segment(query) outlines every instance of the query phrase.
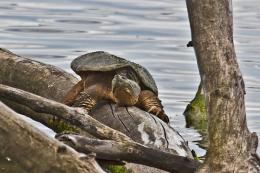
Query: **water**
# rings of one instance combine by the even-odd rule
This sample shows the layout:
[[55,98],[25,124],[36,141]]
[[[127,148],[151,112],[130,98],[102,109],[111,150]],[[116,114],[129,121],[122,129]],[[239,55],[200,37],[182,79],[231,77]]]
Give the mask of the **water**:
[[[69,65],[72,59],[84,53],[99,50],[103,50],[121,56],[145,66],[153,75],[158,85],[159,93],[168,114],[172,125],[189,141],[190,147],[196,150],[199,155],[203,155],[205,151],[197,147],[193,141],[200,141],[200,136],[195,130],[185,128],[185,122],[182,114],[187,104],[194,96],[199,83],[199,76],[193,49],[185,46],[190,39],[190,31],[185,2],[181,0],[123,0],[36,0],[10,0],[8,1],[0,1],[0,46],[9,49],[14,52],[46,63],[52,64],[71,72]],[[241,1],[235,0],[233,4],[234,8],[235,45],[239,63],[245,79],[247,93],[246,101],[248,124],[251,131],[256,131],[260,137],[260,58],[260,0]]]

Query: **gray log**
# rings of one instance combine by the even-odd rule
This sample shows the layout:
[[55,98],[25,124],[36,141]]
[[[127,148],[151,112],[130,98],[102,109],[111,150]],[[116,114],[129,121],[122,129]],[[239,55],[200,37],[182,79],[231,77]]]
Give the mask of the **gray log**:
[[25,90],[47,98],[52,99],[57,101],[61,101],[69,89],[79,81],[71,74],[67,73],[63,70],[58,68],[51,65],[45,64],[25,58],[19,56],[5,49],[0,48],[0,83],[4,84]]
[[[25,91],[4,85],[0,84],[0,98],[21,104],[31,109],[36,112],[41,113],[36,117],[30,117],[37,121],[44,119],[45,114],[52,115],[65,121],[75,126],[100,139],[108,139],[118,141],[133,141],[129,137],[124,134],[117,131],[109,127],[104,125],[87,114],[87,112],[85,109],[81,108],[70,107],[52,100],[47,99]],[[44,117],[40,119],[39,117]]]
[[258,142],[256,133],[250,133],[247,127],[245,105],[244,101],[245,89],[244,82],[236,58],[233,40],[233,29],[232,0],[186,0],[192,35],[192,41],[196,55],[201,78],[206,100],[206,104],[208,119],[209,147],[205,162],[202,168],[197,172],[260,172],[260,160],[256,153]]
[[0,140],[1,156],[7,158],[14,161],[20,165],[21,169],[19,172],[23,171],[33,173],[47,173],[45,172],[54,173],[60,172],[65,173],[93,173],[104,172],[98,165],[94,159],[87,159],[87,157],[84,157],[71,148],[56,140],[48,137],[37,129],[29,124],[16,113],[6,106],[0,101]]
[[[160,120],[156,117],[141,110],[135,107],[125,108],[118,108],[111,104],[100,104],[91,114],[94,118],[107,125],[126,134],[136,141],[146,145],[155,147],[183,156],[192,157],[189,149],[186,143],[176,131]],[[61,101],[68,89],[78,81],[76,78],[62,70],[56,68],[56,67],[48,65],[18,56],[4,49],[0,49],[0,83],[16,87],[57,101]],[[23,114],[28,114],[32,117],[36,117],[40,118],[39,114],[31,109],[20,104],[15,103],[14,101],[1,98],[4,101],[9,103],[9,106]],[[142,172],[149,172],[153,170],[146,168],[142,168]],[[44,117],[46,123],[47,125],[49,118],[45,118]]]
[[166,170],[172,173],[187,173],[194,172],[196,168],[200,165],[199,162],[194,162],[194,160],[183,157],[177,156],[169,153],[143,146],[137,143],[119,142],[108,140],[102,140],[94,139],[82,136],[70,134],[64,134],[57,137],[57,138],[62,141],[69,145],[78,151],[85,153],[93,152],[97,154],[97,158],[106,160],[110,160],[112,158],[116,161],[127,161],[132,163],[136,163],[154,167],[159,168],[163,170]]
[[[45,114],[52,115],[61,119],[68,123],[73,125],[100,139],[107,139],[114,140],[109,143],[110,142],[95,139],[83,138],[85,139],[74,138],[79,139],[76,144],[82,148],[76,147],[81,153],[83,147],[81,146],[85,146],[84,150],[89,152],[94,152],[98,154],[98,159],[106,159],[107,161],[110,156],[110,160],[114,160],[114,158],[116,162],[119,156],[121,160],[148,165],[146,166],[151,166],[172,172],[193,172],[198,167],[199,163],[190,158],[189,159],[187,155],[183,156],[179,156],[187,152],[184,150],[173,150],[181,153],[174,153],[174,154],[156,149],[152,149],[156,146],[146,147],[131,140],[129,137],[102,124],[88,115],[85,110],[81,108],[77,108],[69,107],[60,103],[35,95],[31,93],[27,92],[0,84],[0,98],[3,98],[7,100],[11,100],[16,103],[23,104],[36,112],[40,112],[37,117],[33,117],[36,121],[38,117],[45,116]],[[122,152],[117,157],[111,152],[109,156],[107,153],[111,151]],[[87,139],[91,140],[92,145],[87,145],[87,143],[79,143],[83,140],[87,141]],[[128,149],[132,149],[134,151],[130,154]],[[99,157],[100,156],[106,156],[108,157]],[[169,148],[166,150],[171,151]],[[86,147],[89,149],[87,151]],[[117,149],[119,151],[114,151]],[[109,151],[110,146],[111,148]]]
[[[176,153],[183,156],[187,155],[188,157],[192,157],[190,150],[187,146],[186,143],[178,133],[173,129],[156,117],[141,110],[135,107],[125,108],[116,108],[113,104],[107,105],[109,104],[102,105],[102,104],[92,111],[91,115],[96,119],[110,127],[120,131],[126,134],[137,142],[151,146],[156,146],[162,149],[170,148],[170,152]],[[58,101],[62,100],[67,90],[75,84],[78,80],[68,73],[53,66],[38,62],[16,55],[9,51],[4,49],[0,49],[0,83],[5,84],[25,90],[44,97]],[[9,106],[13,106],[13,108],[23,114],[28,114],[32,116],[37,116],[37,114],[33,114],[33,110],[26,108],[21,108],[19,104],[15,106],[13,101]],[[38,88],[40,82],[42,87]],[[48,118],[44,120],[48,123]],[[53,87],[50,90],[49,86]],[[67,88],[63,87],[67,86]]]
[[158,118],[153,115],[143,111],[135,107],[118,107],[112,104],[104,104],[106,105],[101,105],[97,107],[91,113],[91,115],[104,124],[114,129],[116,129],[122,132],[128,136],[135,141],[150,147],[155,147],[165,151],[170,152],[177,155],[184,156],[192,158],[190,154],[190,150],[187,146],[187,144],[178,132]]

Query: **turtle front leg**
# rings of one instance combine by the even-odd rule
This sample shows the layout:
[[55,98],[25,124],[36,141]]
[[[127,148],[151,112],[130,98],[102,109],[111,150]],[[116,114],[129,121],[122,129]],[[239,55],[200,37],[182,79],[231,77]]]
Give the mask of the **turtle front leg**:
[[91,85],[93,86],[88,86],[88,88],[81,92],[80,92],[78,96],[75,100],[72,106],[73,107],[81,107],[88,111],[88,113],[93,109],[98,102],[99,101],[103,99],[107,99],[106,95],[107,93],[107,87],[99,83],[100,84]]
[[144,90],[140,92],[139,99],[137,104],[138,106],[146,111],[155,115],[164,121],[164,122],[169,123],[169,119],[167,115],[165,113],[163,109],[163,107],[160,100],[159,99],[154,93],[148,90]]
[[91,91],[90,93],[87,89],[86,91],[82,91],[75,100],[73,105],[71,106],[74,107],[81,107],[85,109],[89,113],[94,106],[96,105],[97,101],[97,99],[91,95]]
[[84,89],[84,81],[82,80],[80,81],[69,90],[65,96],[62,102],[67,105],[70,106],[72,106],[76,98],[78,97],[79,93],[83,91]]

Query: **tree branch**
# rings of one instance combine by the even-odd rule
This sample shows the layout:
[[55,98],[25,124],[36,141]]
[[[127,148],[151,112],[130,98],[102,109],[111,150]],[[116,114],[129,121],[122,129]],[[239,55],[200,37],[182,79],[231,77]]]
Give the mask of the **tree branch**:
[[[141,110],[135,107],[118,107],[113,104],[102,103],[97,105],[97,107],[91,111],[91,116],[98,120],[100,122],[129,136],[133,140],[147,146],[169,152],[173,154],[192,158],[190,150],[183,138],[173,129],[156,117]],[[52,100],[61,101],[66,93],[77,81],[75,77],[56,67],[19,56],[5,49],[0,49],[0,83],[5,84],[22,89]],[[16,111],[44,124],[57,132],[66,129],[76,131],[80,133],[80,135],[90,135],[86,131],[90,128],[90,124],[86,124],[86,127],[78,128],[77,125],[84,126],[84,123],[80,124],[75,121],[71,124],[67,123],[70,121],[65,114],[65,118],[56,118],[63,116],[63,112],[57,111],[55,107],[50,107],[54,109],[48,109],[47,105],[41,108],[40,96],[28,102],[28,100],[20,100],[15,96],[11,96],[6,94],[10,96],[4,97],[0,96],[0,99],[13,109]],[[161,170],[142,165],[126,163],[127,167],[138,172],[161,172]],[[71,109],[73,113],[67,113],[73,117],[78,113]],[[29,105],[37,102],[39,103],[38,108]],[[95,130],[95,126],[91,126],[94,132]],[[98,136],[102,139],[107,138]],[[56,112],[54,116],[52,111]],[[85,117],[84,113],[81,114]],[[57,129],[56,127],[62,127]]]
[[70,88],[78,82],[77,78],[71,74],[66,72],[63,70],[54,66],[36,61],[26,58],[20,56],[13,53],[6,49],[0,48],[0,83],[22,89],[29,92],[39,95],[43,97],[57,101],[61,101]]
[[[77,108],[69,107],[65,105],[36,95],[31,93],[0,84],[0,97],[9,100],[11,100],[17,103],[22,104],[28,107],[37,112],[47,114],[51,114],[65,121],[70,124],[74,125],[92,135],[98,138],[103,139],[108,139],[118,141],[131,141],[131,139],[122,133],[115,130],[109,127],[104,125],[87,114],[85,110],[81,108]],[[36,121],[39,119],[35,119]]]
[[87,159],[87,156],[83,160],[82,154],[78,153],[71,148],[54,139],[48,137],[44,134],[21,118],[21,116],[14,112],[6,106],[0,101],[0,143],[1,153],[0,155],[16,162],[21,166],[24,171],[32,173],[58,172],[69,173],[87,173],[92,172],[94,173],[103,172],[102,170],[93,159]]
[[96,153],[96,157],[99,159],[120,161],[124,161],[141,164],[154,167],[174,173],[187,173],[194,172],[200,163],[186,157],[177,156],[166,152],[163,152],[159,150],[146,147],[137,143],[124,142],[120,142],[108,140],[103,140],[93,139],[77,135],[69,134],[63,134],[56,137],[60,140],[64,142],[69,145],[73,148],[80,152],[87,153],[93,152]]
[[[84,109],[78,108],[73,108],[41,97],[28,92],[27,92],[0,84],[0,97],[5,99],[14,101],[20,104],[27,106],[33,110],[42,113],[44,113],[39,115],[51,114],[77,127],[98,138],[114,140],[112,143],[114,145],[119,149],[121,146],[121,151],[125,150],[126,154],[122,152],[123,159],[130,154],[127,147],[132,148],[137,151],[131,154],[133,158],[128,158],[129,161],[134,161],[134,163],[144,163],[150,166],[154,166],[158,168],[179,172],[185,170],[188,172],[193,172],[199,164],[192,159],[186,158],[188,157],[179,156],[161,151],[153,148],[149,148],[135,142],[125,135],[102,124],[88,115]],[[109,151],[108,142],[108,141],[101,142],[101,140],[90,139],[94,142],[104,143]],[[105,152],[97,149],[92,151],[100,153]],[[110,159],[111,160],[115,159],[112,156]],[[142,159],[138,159],[142,155]],[[158,159],[152,159],[153,157]],[[107,152],[103,153],[106,154]]]

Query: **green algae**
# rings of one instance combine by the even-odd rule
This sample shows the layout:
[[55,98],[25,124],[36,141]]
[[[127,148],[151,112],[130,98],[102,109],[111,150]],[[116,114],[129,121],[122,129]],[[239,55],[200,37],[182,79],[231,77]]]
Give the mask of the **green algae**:
[[186,127],[189,128],[193,127],[195,129],[201,134],[203,140],[199,141],[199,146],[202,148],[206,149],[208,145],[208,141],[207,122],[207,117],[206,110],[205,99],[203,91],[201,84],[200,84],[198,88],[197,92],[194,98],[187,106],[183,114],[184,114],[186,122]]
[[55,131],[56,133],[60,133],[65,131],[68,132],[78,132],[78,130],[72,126],[65,122],[57,118],[52,118],[54,119],[49,119],[48,123],[48,127],[49,127]]

